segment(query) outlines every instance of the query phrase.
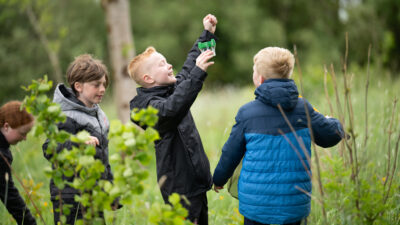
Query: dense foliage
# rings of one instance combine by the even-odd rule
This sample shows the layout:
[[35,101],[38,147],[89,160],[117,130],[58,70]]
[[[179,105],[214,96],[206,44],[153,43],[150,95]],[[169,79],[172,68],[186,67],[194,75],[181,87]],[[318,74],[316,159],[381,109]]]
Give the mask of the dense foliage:
[[[206,13],[214,13],[219,21],[216,34],[220,37],[217,47],[216,63],[209,72],[216,75],[210,77],[207,82],[215,84],[247,84],[251,82],[252,58],[259,49],[272,45],[285,47],[293,50],[293,45],[297,46],[298,54],[306,73],[315,76],[315,67],[322,69],[323,64],[335,63],[340,66],[345,46],[345,32],[348,32],[350,47],[349,52],[350,64],[365,65],[368,46],[372,44],[373,64],[396,71],[399,67],[400,52],[398,43],[400,39],[399,27],[400,23],[400,3],[396,0],[386,0],[382,1],[364,0],[358,1],[350,0],[306,1],[275,0],[267,1],[262,0],[234,1],[223,0],[185,1],[131,0],[131,18],[136,52],[142,52],[147,46],[152,45],[167,57],[177,70],[181,66],[190,47],[202,28],[201,20]],[[18,87],[22,84],[26,85],[31,78],[35,79],[47,73],[52,80],[60,81],[56,71],[64,73],[69,63],[76,56],[83,53],[90,53],[103,60],[108,64],[107,39],[107,30],[100,0],[0,0],[0,75],[3,81],[0,85],[2,91],[0,95],[1,103],[9,99],[24,96]],[[49,58],[49,51],[59,57],[59,66],[55,65]],[[29,16],[33,14],[36,18],[36,27]],[[48,41],[43,43],[43,37]]]

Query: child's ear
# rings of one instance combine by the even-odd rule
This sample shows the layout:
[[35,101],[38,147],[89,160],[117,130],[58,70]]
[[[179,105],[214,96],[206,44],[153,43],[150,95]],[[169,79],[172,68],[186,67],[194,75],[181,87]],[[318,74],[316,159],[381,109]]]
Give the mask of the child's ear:
[[7,123],[9,122],[6,122],[4,123],[2,129],[3,127],[4,131],[8,132],[8,128],[9,130],[11,128],[9,124]]
[[152,84],[156,81],[152,78],[152,76],[148,74],[144,74],[143,77],[143,81],[148,84]]
[[261,78],[259,78],[260,84],[261,85],[265,80],[266,79],[262,76],[258,76]]
[[83,83],[79,82],[76,82],[72,85],[74,85],[74,88],[78,93],[82,92],[83,87]]

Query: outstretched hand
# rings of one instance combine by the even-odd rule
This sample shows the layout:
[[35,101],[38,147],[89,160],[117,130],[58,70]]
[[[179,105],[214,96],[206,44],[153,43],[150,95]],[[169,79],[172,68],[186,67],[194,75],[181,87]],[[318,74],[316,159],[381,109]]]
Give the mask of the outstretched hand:
[[209,66],[214,64],[214,62],[213,61],[209,61],[214,55],[214,54],[211,50],[207,50],[199,55],[196,60],[196,66],[197,66],[204,71],[208,71],[207,70]]
[[209,14],[203,18],[203,21],[204,29],[209,31],[210,32],[214,34],[216,29],[217,19],[214,15],[210,14]]
[[86,141],[85,144],[95,146],[99,145],[99,141],[96,137],[92,136],[89,136],[89,139],[91,140]]

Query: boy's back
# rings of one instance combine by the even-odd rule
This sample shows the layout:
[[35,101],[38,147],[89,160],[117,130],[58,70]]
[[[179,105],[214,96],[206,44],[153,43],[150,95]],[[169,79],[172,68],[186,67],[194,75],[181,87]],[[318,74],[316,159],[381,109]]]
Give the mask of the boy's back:
[[[314,136],[314,142],[323,147],[329,147],[338,143],[341,139],[342,128],[336,119],[328,119],[318,112],[304,99],[299,97],[295,82],[287,78],[260,78],[255,67],[253,80],[257,87],[255,91],[256,99],[246,104],[240,108],[235,119],[236,123],[232,129],[230,136],[223,148],[221,157],[214,174],[213,180],[218,190],[225,184],[243,157],[243,162],[238,185],[239,209],[245,218],[245,224],[300,224],[301,220],[308,216],[311,204],[310,197],[305,193],[311,193],[312,186],[311,181],[311,172],[309,158],[311,154],[311,132]],[[271,63],[281,68],[287,66],[286,59],[283,64]],[[279,62],[279,57],[274,54],[273,58]],[[308,121],[311,121],[311,131],[308,125]],[[279,108],[283,110],[283,116]],[[284,117],[288,119],[289,125]],[[256,54],[255,65],[257,64]]]

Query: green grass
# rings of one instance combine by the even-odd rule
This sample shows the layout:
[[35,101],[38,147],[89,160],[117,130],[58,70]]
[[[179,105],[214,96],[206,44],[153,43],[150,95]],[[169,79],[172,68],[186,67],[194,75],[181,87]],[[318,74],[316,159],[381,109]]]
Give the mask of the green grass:
[[[254,87],[242,88],[222,87],[218,89],[202,91],[191,110],[194,117],[213,171],[218,161],[221,149],[228,137],[237,111],[239,107],[254,98]],[[385,168],[388,123],[392,110],[392,103],[395,96],[399,96],[399,90],[400,82],[395,80],[386,80],[380,81],[378,77],[374,77],[370,85],[368,109],[369,113],[369,144],[367,149],[360,149],[360,157],[363,162],[374,161],[374,168],[362,167],[366,170],[382,172]],[[41,146],[44,140],[34,139],[30,135],[27,140],[12,148],[14,158],[13,167],[20,179],[33,180],[34,184],[40,186],[39,190],[31,193],[47,224],[53,223],[49,192],[49,181],[44,172],[45,168],[50,166],[43,156]],[[135,197],[135,202],[132,206],[124,207],[116,212],[107,212],[108,218],[111,213],[117,214],[115,224],[134,224],[143,225],[147,224],[146,216],[150,207],[153,202],[163,202],[156,182],[155,165],[154,158],[149,166],[150,176],[144,183],[145,189],[142,195]],[[238,201],[232,198],[225,189],[218,194],[212,191],[208,192],[209,224],[241,224],[242,217],[238,212]],[[363,139],[365,126],[364,113],[364,78],[357,78],[351,90],[355,115],[356,131],[359,135],[358,139]],[[305,95],[314,107],[324,114],[330,114],[328,105],[325,98],[322,80],[315,88],[306,90]],[[312,212],[309,218],[309,224],[319,224],[322,220],[320,206],[313,200]],[[111,119],[115,119],[116,113],[111,99],[107,99],[102,104],[103,109]],[[1,225],[15,224],[3,205],[0,203],[0,211]],[[324,149],[318,148],[321,157],[326,157],[338,154],[338,149],[335,147],[330,149]],[[399,126],[399,113],[397,113],[395,122],[397,130]],[[315,181],[313,193],[317,194],[317,187]],[[395,178],[399,184],[400,180],[397,172]],[[21,193],[23,192],[21,187],[14,178]],[[331,209],[329,213],[335,215],[335,210]],[[331,93],[331,99],[335,106],[333,95]],[[35,212],[34,208],[30,205],[31,212]],[[36,220],[41,224],[40,218]],[[396,134],[400,131],[396,130]]]

